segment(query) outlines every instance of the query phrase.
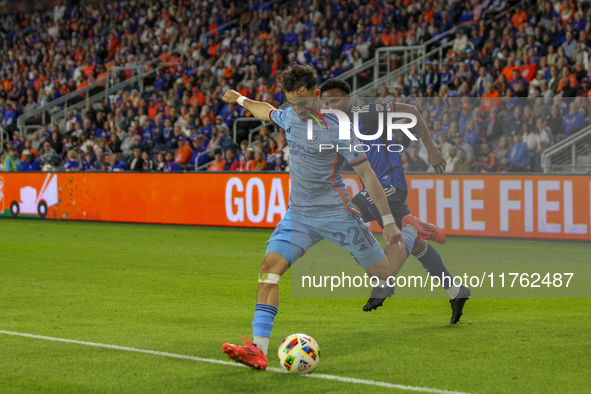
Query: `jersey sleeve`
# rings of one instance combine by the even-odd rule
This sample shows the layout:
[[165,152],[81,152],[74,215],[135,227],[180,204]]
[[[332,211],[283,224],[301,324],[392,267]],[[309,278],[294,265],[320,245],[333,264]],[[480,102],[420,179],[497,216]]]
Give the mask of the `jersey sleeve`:
[[276,124],[280,127],[287,130],[290,126],[290,121],[292,108],[287,108],[285,109],[277,109],[271,110],[269,114],[269,118]]
[[351,130],[351,136],[352,136],[350,140],[339,140],[337,147],[337,151],[339,155],[346,159],[349,163],[353,167],[361,164],[366,161],[367,161],[367,157],[363,150],[364,149],[357,137],[353,133]]

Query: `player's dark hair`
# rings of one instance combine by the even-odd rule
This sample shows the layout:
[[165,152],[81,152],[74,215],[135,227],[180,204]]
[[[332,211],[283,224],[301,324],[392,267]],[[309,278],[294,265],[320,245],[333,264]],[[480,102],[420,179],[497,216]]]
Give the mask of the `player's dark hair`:
[[343,80],[337,79],[331,79],[326,81],[321,85],[319,89],[320,89],[321,93],[323,93],[330,90],[337,89],[348,95],[351,93],[351,88],[349,84]]
[[310,65],[299,65],[295,64],[286,69],[281,75],[283,88],[287,92],[294,92],[300,90],[303,86],[307,90],[317,87],[317,77],[316,72]]

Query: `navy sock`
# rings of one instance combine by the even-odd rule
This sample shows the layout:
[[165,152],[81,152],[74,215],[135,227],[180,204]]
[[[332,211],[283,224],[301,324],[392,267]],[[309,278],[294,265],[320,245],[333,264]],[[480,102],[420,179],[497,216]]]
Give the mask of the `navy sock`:
[[421,263],[430,276],[437,277],[441,280],[443,279],[442,287],[447,290],[451,287],[452,281],[451,275],[443,263],[441,256],[439,254],[435,248],[426,242],[425,243],[425,250],[417,255],[415,256]]
[[401,233],[403,237],[405,245],[405,249],[406,248],[408,253],[407,256],[412,252],[416,238],[415,234],[410,230],[406,228],[405,228],[401,230]]
[[274,319],[278,311],[278,307],[270,305],[265,304],[257,303],[255,307],[254,319],[252,324],[253,326],[253,336],[258,337],[264,337],[268,338],[270,337]]

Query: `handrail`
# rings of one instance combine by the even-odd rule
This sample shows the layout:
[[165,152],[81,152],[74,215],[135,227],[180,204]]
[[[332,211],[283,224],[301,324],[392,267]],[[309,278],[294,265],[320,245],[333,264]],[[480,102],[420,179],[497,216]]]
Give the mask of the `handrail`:
[[374,57],[357,67],[354,67],[339,75],[334,78],[345,80],[352,78],[353,80],[352,87],[351,85],[353,91],[357,89],[358,81],[358,75],[362,72],[371,69],[375,67],[376,63],[375,57]]
[[[510,7],[502,11],[494,17],[491,19],[487,20],[486,24],[490,24],[493,20],[497,20],[501,19],[504,15],[503,14],[509,13],[513,11],[517,6],[522,6],[522,8],[525,4],[525,0],[522,0]],[[492,10],[485,10],[485,11],[481,16],[487,15],[485,14],[488,12]]]
[[[551,160],[553,155],[567,149],[575,149],[575,153],[576,153],[575,144],[583,139],[591,137],[591,124],[581,130],[548,148],[541,154],[541,162],[544,173],[549,173],[552,165]],[[571,164],[558,164],[563,167],[571,167],[573,172],[575,172],[576,167],[581,166],[576,164],[576,154],[571,153]],[[585,163],[584,167],[589,167],[589,165]]]
[[[109,79],[111,71],[122,70],[135,70],[138,74],[145,73],[145,69],[148,65],[161,61],[160,57],[156,58],[138,65],[128,66],[117,66],[107,69],[107,76],[97,80],[91,84],[86,85],[82,88],[78,89],[49,102],[45,105],[34,110],[26,112],[20,116],[17,121],[17,125],[20,129],[26,126],[25,122],[30,119],[40,114],[44,115],[50,109],[68,102],[70,100],[79,97],[84,94],[87,93],[86,102],[89,98],[88,93],[92,90],[99,87],[104,87],[107,91],[109,88]],[[177,54],[184,58],[184,54],[180,50],[175,50],[168,53],[173,54]]]
[[[140,90],[143,90],[143,80],[147,77],[166,67],[175,66],[180,64],[175,62],[171,63],[161,63],[156,67],[153,68],[149,71],[139,73],[115,85],[110,87],[103,92],[101,92],[69,107],[66,107],[53,113],[51,117],[51,123],[53,124],[58,123],[60,119],[66,115],[67,111],[83,108],[85,106],[89,103],[93,103],[107,97],[111,94],[139,82],[140,84]],[[139,66],[134,66],[127,68],[120,68],[126,70],[138,67]]]
[[104,84],[107,78],[105,77],[81,88],[69,93],[49,102],[43,106],[27,112],[21,115],[17,120],[17,125],[19,128],[25,125],[25,121],[47,111],[51,108],[57,106],[66,102],[83,94],[88,92],[93,89],[99,87]]
[[6,134],[8,137],[7,141],[8,140],[10,140],[10,136],[8,134],[4,129],[5,128],[0,127],[0,154],[3,152],[4,148],[4,139],[5,139],[4,135]]
[[[209,154],[210,152],[214,152],[220,148],[221,147],[217,146],[216,147],[209,149],[199,153],[195,159],[195,171],[198,171],[203,168],[208,168],[211,164],[214,161],[210,161],[200,166],[198,166],[198,162],[199,158],[206,154]],[[223,158],[225,158],[225,152],[221,148],[221,153]]]
[[249,131],[248,142],[248,146],[251,146],[252,142],[252,138],[255,133],[258,132],[264,127],[274,126],[276,131],[277,127],[274,122],[266,122],[261,125]]
[[[405,75],[412,66],[417,65],[424,65],[425,61],[438,52],[440,52],[440,58],[442,55],[441,53],[445,47],[449,47],[454,45],[455,39],[445,43],[438,47],[407,63],[403,66],[369,83],[363,87],[357,90],[352,92],[352,95],[359,97],[363,96],[370,91],[382,85],[388,81],[401,75]],[[468,41],[467,45],[474,48],[474,45]]]

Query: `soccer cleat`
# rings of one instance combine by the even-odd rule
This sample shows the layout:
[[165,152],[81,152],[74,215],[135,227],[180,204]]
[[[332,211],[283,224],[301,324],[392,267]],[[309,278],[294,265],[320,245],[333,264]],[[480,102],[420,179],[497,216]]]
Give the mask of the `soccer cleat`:
[[443,245],[446,241],[446,236],[438,227],[433,224],[429,223],[423,221],[418,218],[411,215],[403,216],[402,225],[402,229],[407,225],[411,225],[415,227],[418,231],[419,235],[419,239],[424,240],[432,240]]
[[463,309],[466,302],[469,298],[471,294],[471,292],[469,288],[465,286],[461,286],[460,292],[456,298],[450,300],[451,307],[452,311],[452,315],[450,320],[450,324],[457,324],[463,314]]
[[246,339],[243,337],[246,346],[240,346],[227,343],[223,344],[222,347],[223,351],[233,360],[256,370],[265,370],[267,367],[267,358],[260,349],[257,348],[251,341]]
[[373,289],[369,299],[363,309],[366,313],[367,312],[374,310],[383,305],[384,299],[391,297],[394,293],[395,287],[391,287],[387,286],[382,288],[378,286]]

